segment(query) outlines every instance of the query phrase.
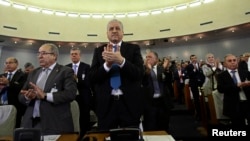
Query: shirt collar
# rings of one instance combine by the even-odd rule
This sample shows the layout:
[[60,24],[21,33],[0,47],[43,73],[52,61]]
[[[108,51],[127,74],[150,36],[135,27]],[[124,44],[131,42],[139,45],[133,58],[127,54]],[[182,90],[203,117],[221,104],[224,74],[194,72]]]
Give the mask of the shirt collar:
[[114,46],[115,45],[119,45],[117,46],[121,47],[122,41],[121,41],[117,44],[115,44],[111,42],[109,43],[112,44]]
[[56,64],[56,62],[47,68],[50,70],[53,70]]
[[76,63],[71,63],[74,65],[80,66],[78,65],[80,65],[80,61]]
[[16,73],[17,69],[11,72],[7,72],[8,76],[10,73],[13,75]]

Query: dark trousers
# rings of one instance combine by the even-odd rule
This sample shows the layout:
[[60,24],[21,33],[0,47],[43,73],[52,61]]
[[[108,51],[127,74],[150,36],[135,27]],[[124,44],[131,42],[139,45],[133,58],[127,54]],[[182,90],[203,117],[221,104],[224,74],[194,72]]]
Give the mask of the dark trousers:
[[117,97],[115,97],[111,95],[110,97],[111,99],[110,108],[106,115],[102,116],[103,117],[98,116],[98,129],[101,130],[106,130],[118,128],[128,127],[139,128],[140,121],[140,117],[134,117],[130,112],[128,108],[124,102],[123,96]]
[[201,114],[200,99],[198,86],[190,86],[193,97],[194,103],[196,114],[196,119],[199,120],[201,119]]
[[177,83],[178,95],[178,101],[180,104],[184,103],[184,83]]
[[248,122],[248,126],[250,126],[250,109],[248,104],[247,101],[241,101],[239,107],[239,112],[234,114],[231,118],[230,116],[231,119],[232,125],[233,126],[239,127],[246,126],[246,121]]
[[143,115],[143,127],[144,131],[157,131],[161,130],[168,131],[169,127],[170,113],[170,109],[167,108],[165,103],[163,99],[164,98],[154,98],[152,102],[152,105],[147,106],[147,107]]
[[90,130],[90,105],[85,102],[87,100],[84,100],[83,96],[77,95],[76,100],[79,106],[80,115],[79,119],[80,127],[80,136],[83,137],[86,133],[86,132]]

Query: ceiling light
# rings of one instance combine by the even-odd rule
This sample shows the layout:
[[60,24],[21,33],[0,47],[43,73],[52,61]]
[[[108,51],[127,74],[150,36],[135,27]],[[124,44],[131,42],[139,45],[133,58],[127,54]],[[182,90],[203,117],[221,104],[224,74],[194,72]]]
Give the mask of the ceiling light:
[[215,1],[213,0],[204,0],[203,3],[209,3]]
[[181,5],[176,6],[176,10],[182,10],[187,8],[187,5],[185,4]]
[[8,1],[2,0],[0,0],[0,4],[6,6],[10,6],[12,4]]
[[104,14],[104,18],[114,18],[114,15],[112,14]]
[[173,12],[174,10],[174,8],[173,7],[169,7],[165,9],[162,11],[165,13]]
[[15,8],[24,10],[25,9],[26,9],[25,5],[18,4],[14,3],[13,6]]
[[193,7],[201,5],[201,1],[199,0],[197,1],[192,2],[188,5],[191,7]]
[[57,11],[56,10],[55,15],[60,16],[66,16],[66,13],[64,12]]
[[90,18],[90,15],[88,14],[80,14],[80,17],[83,18]]
[[154,10],[152,11],[151,12],[152,15],[160,14],[162,12],[159,10]]
[[42,13],[50,15],[54,14],[53,13],[53,11],[52,10],[48,10],[44,9],[43,8]]
[[40,9],[35,7],[28,7],[28,10],[32,12],[40,12]]
[[128,13],[128,15],[126,16],[131,17],[136,17],[137,15],[137,13]]
[[148,16],[150,14],[147,12],[139,12],[139,16]]
[[93,14],[92,17],[95,18],[102,18],[102,15],[100,14]]
[[76,13],[68,13],[68,16],[71,17],[78,17],[78,14]]
[[125,16],[125,14],[116,14],[115,17],[120,18],[124,18]]

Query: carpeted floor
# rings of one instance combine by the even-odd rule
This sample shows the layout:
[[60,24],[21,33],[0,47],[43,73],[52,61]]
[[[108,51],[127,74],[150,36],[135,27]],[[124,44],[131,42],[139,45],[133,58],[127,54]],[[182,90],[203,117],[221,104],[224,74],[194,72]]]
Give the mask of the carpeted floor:
[[201,125],[200,121],[196,121],[192,113],[189,111],[188,110],[184,104],[177,104],[176,102],[174,109],[172,109],[172,115],[170,121],[169,133],[173,136],[176,141],[182,141],[195,140],[199,140],[201,141],[206,140],[206,131]]

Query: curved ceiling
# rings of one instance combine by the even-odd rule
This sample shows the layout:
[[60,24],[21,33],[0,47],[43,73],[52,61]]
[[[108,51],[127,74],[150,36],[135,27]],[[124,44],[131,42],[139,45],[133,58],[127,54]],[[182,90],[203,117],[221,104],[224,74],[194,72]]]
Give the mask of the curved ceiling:
[[97,13],[120,13],[127,12],[142,11],[161,8],[171,6],[173,6],[193,1],[195,0],[153,0],[155,1],[149,0],[12,0],[12,2],[20,3],[30,5],[36,6],[38,7],[51,9],[58,10],[76,12]]
[[[170,13],[166,13],[162,12],[161,14],[145,16],[118,18],[123,22],[125,35],[124,37],[124,41],[142,41],[154,39],[163,39],[194,34],[202,33],[250,22],[250,0],[244,0],[238,1],[232,0],[214,0],[214,2],[194,7],[189,7],[183,10],[178,11],[176,10]],[[102,19],[74,17],[76,18],[66,16],[48,15],[41,13],[34,13],[27,10],[22,10],[14,8],[10,6],[8,7],[0,5],[0,35],[47,41],[72,42],[91,43],[98,43],[107,42],[106,33],[106,24],[111,19],[100,18]],[[116,13],[152,10],[172,6],[193,2],[195,0],[111,0],[33,0],[13,0],[12,3],[19,3],[36,7],[63,11],[85,13]]]

